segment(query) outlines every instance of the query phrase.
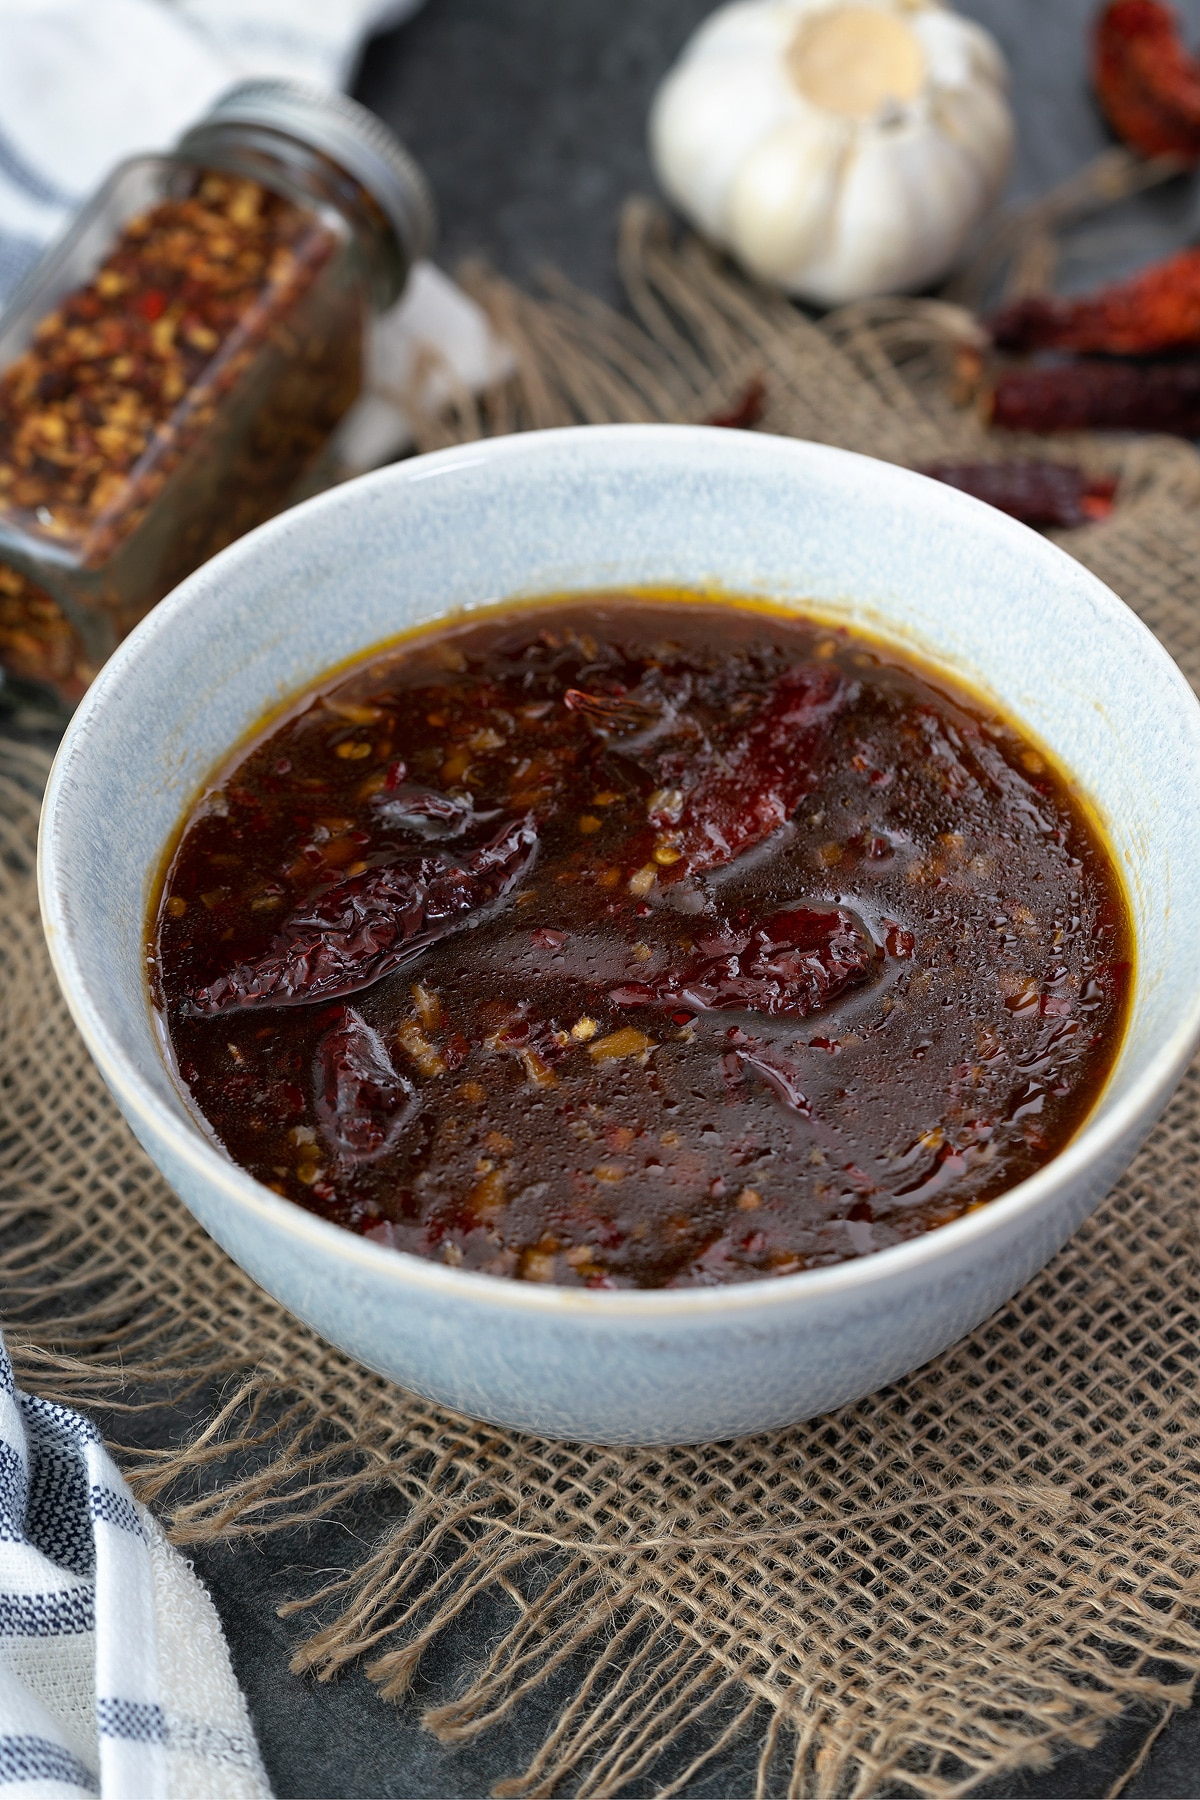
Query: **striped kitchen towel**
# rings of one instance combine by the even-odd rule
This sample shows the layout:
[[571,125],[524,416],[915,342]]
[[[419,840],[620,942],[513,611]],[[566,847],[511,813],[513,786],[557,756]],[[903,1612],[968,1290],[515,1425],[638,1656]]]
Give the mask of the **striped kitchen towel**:
[[110,1800],[264,1800],[270,1793],[243,1696],[236,1683],[215,1608],[190,1566],[168,1543],[146,1510],[135,1503],[93,1424],[74,1412],[17,1390],[7,1352],[0,1340],[0,1794],[8,1786],[23,1800],[76,1800],[84,1793]]

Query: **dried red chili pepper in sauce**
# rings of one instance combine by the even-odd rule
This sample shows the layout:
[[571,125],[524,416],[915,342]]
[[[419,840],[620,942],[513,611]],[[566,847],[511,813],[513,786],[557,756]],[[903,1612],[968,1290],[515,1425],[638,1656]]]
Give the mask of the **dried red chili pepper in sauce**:
[[352,1007],[342,1009],[320,1042],[315,1073],[315,1111],[324,1138],[340,1157],[354,1164],[377,1159],[393,1147],[408,1118],[415,1090],[412,1083],[395,1069],[381,1038]]
[[1200,62],[1185,51],[1173,9],[1157,0],[1112,0],[1099,11],[1094,33],[1092,63],[1093,82],[1100,104],[1115,134],[1143,156],[1174,155],[1191,164],[1200,158]]
[[746,928],[707,936],[698,943],[696,956],[682,969],[667,971],[651,982],[631,983],[609,990],[608,998],[623,1008],[650,1005],[685,1006],[699,1011],[748,1010],[770,1017],[805,1017],[825,1006],[847,989],[862,983],[879,963],[879,953],[859,920],[845,908],[788,908]]
[[510,825],[460,864],[432,856],[374,868],[328,887],[290,916],[261,957],[239,964],[192,992],[191,1007],[200,1016],[235,1008],[310,1004],[359,992],[420,953],[427,946],[506,893],[529,867],[538,839],[532,819]]
[[990,398],[991,423],[1007,429],[1040,432],[1098,429],[1158,431],[1191,438],[1200,434],[1200,360],[1154,363],[1083,360],[1070,364],[1004,370],[997,375]]
[[664,797],[648,809],[649,822],[661,832],[657,858],[678,874],[721,868],[786,825],[818,778],[817,755],[828,727],[850,698],[852,689],[839,670],[827,664],[797,668],[784,673],[751,723],[720,760],[704,769],[694,787],[684,790],[680,802]]
[[1111,514],[1117,485],[1115,478],[1090,475],[1075,465],[1030,459],[999,463],[947,462],[928,465],[920,472],[984,501],[1020,521],[1035,527],[1075,528],[1102,520]]

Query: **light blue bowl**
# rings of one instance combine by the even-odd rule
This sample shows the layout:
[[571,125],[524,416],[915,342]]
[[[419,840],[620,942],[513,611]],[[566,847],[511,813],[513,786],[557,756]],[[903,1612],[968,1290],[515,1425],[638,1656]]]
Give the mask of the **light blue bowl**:
[[[1049,542],[962,494],[880,462],[801,442],[713,429],[630,426],[523,435],[419,458],[326,494],[250,534],[188,579],[117,650],[76,713],[52,772],[43,819],[39,872],[45,928],[58,976],[80,1030],[138,1139],[198,1219],[263,1288],[364,1364],[461,1411],[551,1436],[627,1444],[715,1440],[795,1421],[844,1403],[919,1365],[976,1325],[1043,1266],[1123,1170],[1175,1087],[1200,1035],[1200,706],[1156,640],[1109,590]],[[1102,1100],[1078,1137],[1043,1170],[985,1208],[919,1239],[842,1266],[723,1288],[666,1292],[593,1292],[505,1282],[388,1251],[297,1209],[235,1167],[192,1118],[159,1053],[143,978],[143,927],[151,884],[165,844],[207,773],[263,712],[337,663],[418,622],[505,597],[614,584],[674,584],[770,595],[894,638],[993,696],[1059,756],[1106,820],[1130,893],[1139,951],[1128,1036]]]

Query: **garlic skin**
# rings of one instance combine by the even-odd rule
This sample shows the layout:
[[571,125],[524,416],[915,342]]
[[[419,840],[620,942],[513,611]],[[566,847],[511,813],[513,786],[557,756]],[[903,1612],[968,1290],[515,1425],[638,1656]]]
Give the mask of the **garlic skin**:
[[976,223],[996,200],[1007,178],[1014,138],[1004,59],[990,34],[932,0],[736,0],[713,13],[693,35],[656,93],[649,120],[650,155],[663,190],[683,213],[757,277],[809,302],[832,306],[879,293],[919,289],[947,274]]

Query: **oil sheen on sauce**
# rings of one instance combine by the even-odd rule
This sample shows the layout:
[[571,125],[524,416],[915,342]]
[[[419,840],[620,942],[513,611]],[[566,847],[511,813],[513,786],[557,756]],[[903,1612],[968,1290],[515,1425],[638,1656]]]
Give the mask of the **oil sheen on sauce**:
[[714,1285],[828,1266],[916,1236],[994,1198],[1047,1162],[1075,1133],[1098,1098],[1122,1038],[1132,951],[1127,909],[1108,849],[1062,776],[1012,724],[880,644],[762,604],[608,593],[495,609],[411,638],[327,679],[233,754],[188,815],[155,901],[148,948],[152,988],[176,1069],[196,1108],[233,1160],[292,1202],[389,1246],[490,1275],[603,1288]]

